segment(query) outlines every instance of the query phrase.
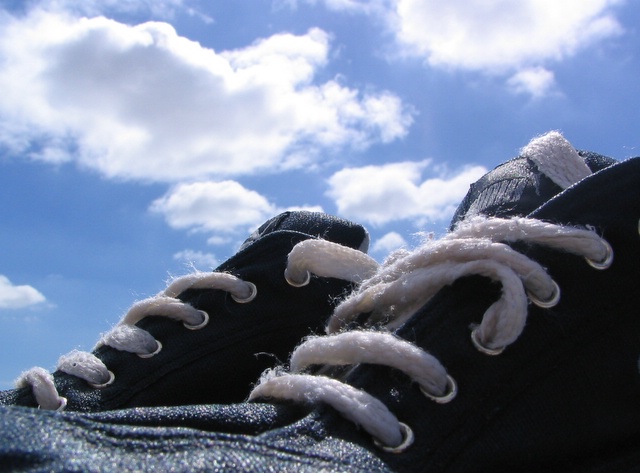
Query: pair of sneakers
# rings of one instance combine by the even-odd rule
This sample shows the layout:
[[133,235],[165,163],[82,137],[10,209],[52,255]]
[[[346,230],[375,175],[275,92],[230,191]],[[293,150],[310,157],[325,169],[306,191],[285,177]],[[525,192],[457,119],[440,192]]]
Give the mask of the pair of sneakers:
[[[441,472],[500,471],[631,472],[640,469],[640,320],[635,296],[640,258],[640,158],[619,162],[591,153],[579,153],[559,134],[551,133],[531,141],[518,158],[505,163],[475,183],[456,213],[449,233],[439,240],[429,240],[415,250],[394,252],[379,268],[358,251],[364,237],[343,247],[308,237],[292,248],[286,277],[296,283],[306,282],[309,269],[318,284],[331,274],[358,284],[332,311],[331,302],[320,318],[328,316],[327,335],[307,337],[292,353],[287,366],[266,371],[249,395],[250,402],[210,405],[177,405],[169,398],[157,403],[148,400],[131,405],[174,405],[87,413],[57,412],[11,407],[0,410],[0,463],[25,470],[320,471],[428,471]],[[199,296],[181,295],[177,298],[210,315],[219,306],[201,305]],[[54,374],[52,383],[59,398],[67,396],[67,410],[75,405],[57,379],[68,375]],[[4,399],[31,396],[32,384]],[[288,329],[288,318],[280,320],[278,334]],[[299,309],[306,313],[315,311],[316,302]],[[333,256],[304,258],[309,251]],[[155,331],[142,327],[165,345]],[[106,394],[108,386],[92,391]],[[100,411],[108,404],[93,404]],[[288,265],[282,261],[278,273]]]

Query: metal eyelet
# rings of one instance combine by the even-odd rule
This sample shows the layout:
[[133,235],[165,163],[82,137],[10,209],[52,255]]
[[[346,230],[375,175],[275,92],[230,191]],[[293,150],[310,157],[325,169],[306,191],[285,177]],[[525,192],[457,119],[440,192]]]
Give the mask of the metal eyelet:
[[527,292],[527,294],[532,303],[539,307],[544,309],[554,307],[558,303],[560,299],[560,295],[561,291],[557,283],[552,280],[553,288],[552,294],[550,298],[546,300],[538,299],[532,292]]
[[157,340],[155,340],[157,344],[157,346],[156,350],[150,353],[138,353],[137,355],[141,358],[150,358],[154,356],[159,353],[162,349],[163,347],[161,343]]
[[198,311],[203,315],[203,319],[201,323],[193,325],[183,322],[184,327],[190,330],[198,330],[205,327],[207,325],[208,325],[210,319],[208,313],[202,310]]
[[109,377],[108,381],[104,383],[100,384],[94,383],[88,383],[90,386],[96,389],[101,389],[106,387],[110,385],[114,382],[115,378],[114,372],[108,371]]
[[[61,396],[57,399],[59,400],[59,405],[55,410],[55,412],[60,412],[65,410],[68,402],[67,399],[67,398]],[[37,407],[38,410],[42,409],[40,404]]]
[[451,401],[456,397],[458,389],[455,380],[451,376],[447,374],[447,388],[444,395],[438,396],[430,393],[421,386],[420,387],[420,391],[428,398],[439,404],[443,404],[447,403]]
[[604,259],[601,261],[595,261],[589,258],[585,257],[585,259],[590,266],[598,270],[603,270],[609,268],[611,265],[613,260],[614,254],[613,250],[611,246],[606,240],[602,239],[601,241],[605,247],[605,251],[606,253]]
[[493,348],[489,348],[483,345],[479,339],[478,332],[478,326],[472,330],[471,335],[471,339],[477,350],[487,355],[494,356],[501,354],[504,350],[505,347]]
[[414,443],[415,437],[413,432],[411,428],[406,424],[399,422],[400,430],[403,438],[401,442],[398,446],[394,447],[389,446],[385,445],[377,439],[373,439],[375,445],[382,450],[386,452],[393,453],[402,453]]
[[257,295],[257,288],[253,283],[246,281],[244,282],[249,286],[251,291],[249,295],[245,298],[241,298],[231,294],[231,296],[234,301],[238,303],[247,303],[252,301]]
[[291,279],[289,277],[287,273],[287,270],[285,270],[284,275],[285,279],[290,286],[295,287],[303,287],[309,284],[311,279],[311,273],[308,271],[306,271],[306,275],[303,281],[302,282],[298,282]]

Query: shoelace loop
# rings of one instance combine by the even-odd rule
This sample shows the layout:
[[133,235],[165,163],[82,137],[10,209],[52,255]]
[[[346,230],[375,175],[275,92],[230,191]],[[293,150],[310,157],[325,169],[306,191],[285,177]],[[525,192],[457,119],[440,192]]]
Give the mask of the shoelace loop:
[[365,253],[324,240],[318,239],[310,239],[298,243],[288,255],[288,262],[285,272],[285,279],[291,286],[298,287],[306,286],[310,282],[312,273],[320,277],[331,277],[357,283],[375,274],[379,266],[377,262]]
[[521,242],[556,249],[584,257],[590,265],[600,270],[608,268],[614,259],[611,245],[592,230],[556,225],[529,218],[498,219],[478,217],[462,223],[458,228],[438,241],[429,241],[413,252],[404,251],[391,258],[370,278],[336,308],[327,328],[328,336],[307,338],[291,355],[289,371],[273,370],[265,373],[248,399],[273,398],[310,403],[323,402],[329,404],[344,416],[367,431],[378,446],[386,451],[398,453],[409,447],[413,441],[413,433],[407,425],[401,422],[376,398],[339,380],[320,374],[315,375],[299,373],[312,365],[339,366],[367,363],[385,365],[403,372],[416,382],[424,395],[436,402],[451,402],[458,389],[455,381],[437,359],[420,348],[385,331],[373,331],[363,327],[359,330],[341,331],[361,314],[368,313],[367,325],[384,325],[383,329],[394,330],[401,325],[443,287],[466,275],[481,275],[502,283],[502,295],[486,311],[480,323],[472,329],[471,340],[479,352],[489,355],[498,355],[521,335],[528,313],[528,300],[544,309],[559,303],[561,289],[538,263],[511,248],[507,243]]
[[[95,347],[108,346],[118,350],[137,354],[141,358],[151,358],[162,350],[162,343],[154,338],[150,333],[134,324],[149,316],[162,316],[179,321],[189,330],[200,330],[208,325],[210,318],[208,313],[181,301],[177,297],[187,289],[215,289],[227,292],[236,303],[244,304],[255,300],[258,291],[256,285],[227,273],[215,272],[211,273],[197,272],[174,279],[164,291],[155,296],[136,302],[115,327],[101,337]],[[294,247],[288,259],[286,273],[315,275],[323,277],[333,277],[351,281],[359,281],[373,274],[379,265],[361,251],[323,240],[304,240],[302,249]],[[74,350],[59,359],[56,369],[84,380],[95,389],[105,389],[115,381],[115,376],[98,357],[91,353]],[[37,367],[24,372],[15,383],[17,387],[30,387],[41,409],[62,410],[67,406],[67,399],[59,395],[52,375],[45,369]],[[335,268],[322,258],[332,262],[345,261],[350,263]]]
[[[149,315],[162,316],[182,322],[185,328],[192,330],[199,330],[207,326],[210,320],[209,314],[177,299],[178,295],[188,289],[216,289],[228,292],[233,300],[239,303],[251,302],[257,296],[257,289],[254,284],[227,273],[215,272],[209,273],[197,272],[174,279],[163,292],[155,296],[134,303],[117,325],[101,337],[95,347],[108,346],[118,350],[137,354],[140,358],[150,358],[162,351],[162,344],[149,333],[135,324]],[[60,357],[57,366],[58,370],[82,379],[95,389],[103,389],[115,382],[115,376],[98,357],[91,353],[77,350]],[[24,372],[15,383],[17,387],[31,387],[40,408],[52,410],[64,410],[68,401],[58,393],[51,374],[42,368],[36,367]]]

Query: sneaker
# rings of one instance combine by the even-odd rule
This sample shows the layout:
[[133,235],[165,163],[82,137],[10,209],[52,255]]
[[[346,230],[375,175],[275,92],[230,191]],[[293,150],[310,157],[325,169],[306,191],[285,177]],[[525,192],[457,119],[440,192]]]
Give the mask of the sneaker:
[[[61,357],[53,375],[41,368],[34,368],[22,374],[17,382],[19,389],[0,393],[0,405],[19,405],[52,409],[95,411],[140,406],[238,402],[245,399],[252,384],[262,371],[287,357],[303,336],[320,331],[339,299],[351,289],[351,282],[366,275],[366,265],[375,270],[377,264],[361,252],[363,274],[325,271],[320,277],[310,277],[306,270],[322,272],[313,262],[314,244],[329,244],[334,253],[339,254],[342,247],[367,252],[368,234],[361,226],[319,213],[298,211],[284,213],[268,221],[247,239],[235,255],[211,273],[200,272],[177,278],[159,295],[134,304],[118,324],[102,337],[92,353],[74,351]],[[297,270],[298,282],[284,277],[286,265]],[[298,243],[306,243],[307,255],[292,251]]]
[[[51,470],[80,469],[171,469],[177,471],[232,471],[489,472],[636,472],[640,463],[640,322],[635,295],[640,265],[640,158],[609,164],[593,172],[584,153],[578,153],[558,134],[550,134],[533,141],[512,164],[527,164],[526,175],[513,177],[531,185],[509,185],[508,178],[480,180],[463,204],[470,211],[456,213],[453,229],[441,239],[428,241],[414,251],[396,253],[337,307],[328,324],[328,335],[308,338],[293,352],[288,367],[267,371],[249,396],[254,402],[230,405],[138,409],[87,414],[0,409],[0,463]],[[503,206],[497,191],[501,186],[532,198],[533,211],[520,209],[514,192],[505,194]],[[536,185],[548,177],[559,189],[556,196]],[[509,170],[509,164],[494,171],[494,177]],[[492,209],[505,210],[500,216],[491,215]],[[566,169],[556,176],[553,169]]]

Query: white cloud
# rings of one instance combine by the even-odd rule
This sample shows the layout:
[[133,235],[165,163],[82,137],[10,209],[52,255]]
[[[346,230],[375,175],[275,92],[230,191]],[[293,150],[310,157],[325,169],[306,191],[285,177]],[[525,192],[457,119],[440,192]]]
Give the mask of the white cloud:
[[18,309],[27,307],[45,302],[46,298],[36,289],[28,285],[14,285],[5,275],[0,275],[0,309]]
[[214,254],[188,249],[176,253],[172,256],[176,260],[183,261],[193,265],[198,268],[204,268],[211,269],[218,266],[219,262]]
[[[466,70],[492,74],[513,76],[507,83],[514,91],[540,97],[551,91],[554,84],[552,73],[545,66],[550,62],[562,60],[604,39],[622,34],[623,28],[616,18],[613,10],[625,0],[447,0],[374,0],[370,2],[355,0],[303,0],[310,4],[322,3],[329,10],[374,15],[382,19],[396,39],[400,55],[423,58],[431,67]],[[288,4],[295,7],[297,0],[289,0]]]
[[499,71],[517,69],[548,60],[558,60],[602,39],[622,32],[622,27],[611,12],[611,7],[620,4],[620,0],[524,0],[520,1],[504,0],[453,0],[446,2],[434,0],[397,0],[396,36],[406,48],[408,53],[425,57],[431,65],[485,71]]
[[426,160],[419,162],[403,162],[357,168],[346,168],[334,174],[328,179],[329,188],[327,195],[335,200],[339,213],[345,217],[380,225],[397,220],[414,219],[416,223],[449,218],[468,190],[470,184],[488,171],[482,166],[471,166],[463,168],[454,173],[443,173],[437,176],[423,179],[422,174],[431,162]]
[[179,229],[191,229],[226,234],[234,233],[239,229],[249,230],[254,228],[277,213],[277,209],[265,197],[254,191],[247,189],[235,181],[223,181],[221,182],[203,182],[180,184],[163,196],[151,203],[151,210],[163,215],[170,226]]
[[510,78],[507,82],[510,87],[517,93],[526,93],[536,98],[542,97],[546,95],[552,90],[555,85],[555,78],[553,72],[541,67],[529,68],[519,71]]
[[282,168],[299,167],[318,159],[321,151],[334,151],[347,147],[362,149],[375,142],[388,142],[405,135],[412,121],[411,112],[390,92],[361,93],[332,80],[319,84],[314,83],[315,74],[328,62],[329,36],[317,28],[303,35],[277,34],[241,49],[217,52],[179,35],[169,24],[156,22],[130,26],[100,17],[90,19],[35,9],[21,18],[6,16],[0,21],[0,91],[0,144],[15,154],[51,162],[77,161],[81,166],[97,170],[108,177],[173,182],[188,179],[218,178],[258,172],[276,172]]
[[[206,242],[210,245],[215,246],[228,245],[239,234],[252,231],[270,218],[282,212],[302,210],[316,212],[324,212],[323,207],[316,205],[305,205],[280,208],[273,204],[265,197],[255,191],[246,188],[236,181],[223,181],[219,182],[207,181],[206,182],[184,183],[176,186],[161,197],[152,202],[150,210],[161,215],[172,228],[212,233]],[[181,257],[189,253],[179,253]]]
[[214,235],[207,239],[207,244],[214,246],[219,246],[228,245],[232,240],[231,238],[227,237],[223,237],[219,235]]
[[402,247],[406,247],[407,243],[405,239],[398,233],[392,231],[384,235],[379,239],[373,243],[372,248],[372,253],[380,253],[387,254]]
[[316,212],[325,213],[325,212],[321,206],[317,205],[305,205],[301,206],[292,206],[282,210],[283,211],[303,211]]

